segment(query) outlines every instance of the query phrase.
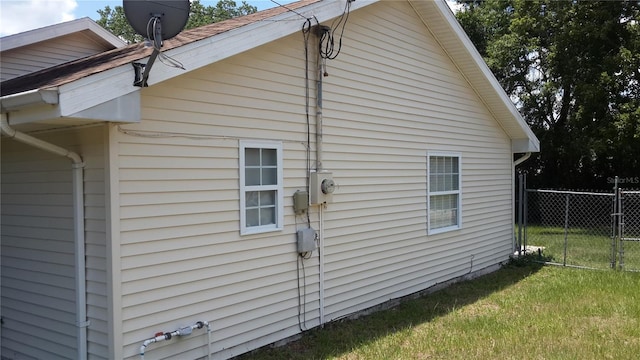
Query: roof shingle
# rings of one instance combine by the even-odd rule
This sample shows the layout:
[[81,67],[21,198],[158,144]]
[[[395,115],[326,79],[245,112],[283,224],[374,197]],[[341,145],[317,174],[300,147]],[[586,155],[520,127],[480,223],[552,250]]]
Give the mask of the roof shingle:
[[[2,82],[0,86],[0,96],[6,96],[31,90],[51,88],[66,84],[85,77],[142,59],[150,55],[154,49],[150,47],[145,47],[143,42],[112,50],[62,64]],[[162,50],[166,51],[254,23],[268,19],[291,10],[295,10],[322,0],[304,0],[289,4],[285,7],[277,7],[265,10],[252,14],[183,31],[175,37],[164,42]]]

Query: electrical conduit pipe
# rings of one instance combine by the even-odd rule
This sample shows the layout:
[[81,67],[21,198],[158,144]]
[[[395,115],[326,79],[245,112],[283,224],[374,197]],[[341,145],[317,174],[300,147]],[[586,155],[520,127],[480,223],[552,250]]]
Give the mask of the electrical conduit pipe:
[[76,316],[77,338],[77,359],[86,359],[87,355],[87,328],[90,322],[87,320],[86,303],[86,281],[85,258],[84,195],[83,170],[85,165],[81,157],[76,153],[26,134],[18,131],[9,126],[7,114],[1,114],[0,123],[0,132],[18,141],[45,151],[69,158],[72,162],[73,213],[74,233],[76,284]]
[[211,353],[211,340],[210,336],[211,330],[210,324],[206,321],[199,321],[195,323],[195,324],[178,329],[171,332],[162,333],[158,333],[155,337],[145,340],[140,348],[140,354],[141,360],[144,360],[144,358],[146,347],[154,343],[162,341],[169,340],[176,336],[186,336],[191,334],[194,329],[200,329],[206,326],[207,330],[208,353],[207,358],[210,359]]

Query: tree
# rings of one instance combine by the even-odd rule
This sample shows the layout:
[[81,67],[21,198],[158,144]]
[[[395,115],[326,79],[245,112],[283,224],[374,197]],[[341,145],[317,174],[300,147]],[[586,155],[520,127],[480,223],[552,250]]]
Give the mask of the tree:
[[458,1],[465,7],[455,15],[507,93],[516,101],[516,105],[540,140],[542,152],[524,164],[529,174],[529,184],[538,187],[602,188],[613,186],[607,180],[616,175],[623,177],[637,177],[640,173],[640,25],[640,1],[599,1],[477,0],[473,1]]
[[[256,12],[257,8],[249,4],[243,0],[239,7],[234,0],[220,0],[215,7],[202,5],[199,0],[195,0],[191,2],[190,14],[185,29],[194,28],[240,16],[251,14]],[[124,11],[122,6],[116,6],[113,9],[107,5],[105,8],[97,11],[101,18],[96,21],[102,27],[129,43],[139,42],[143,40],[143,36],[137,34],[129,24],[125,16]]]

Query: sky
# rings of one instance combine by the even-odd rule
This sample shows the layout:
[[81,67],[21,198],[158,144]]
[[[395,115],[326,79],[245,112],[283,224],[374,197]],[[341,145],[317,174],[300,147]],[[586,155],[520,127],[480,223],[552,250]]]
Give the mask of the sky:
[[[38,28],[84,17],[89,17],[95,20],[99,19],[98,11],[107,6],[113,7],[122,5],[122,0],[0,0],[0,36],[5,36]],[[261,10],[277,6],[276,2],[282,5],[293,2],[294,0],[257,0],[245,0],[250,4]],[[204,6],[215,6],[219,0],[200,0]],[[235,0],[238,5],[243,0]],[[452,0],[447,0],[450,4],[452,7]]]
[[[0,36],[5,36],[50,25],[85,17],[89,17],[95,20],[100,19],[97,11],[107,6],[113,7],[122,5],[122,0],[0,0]],[[277,6],[275,3],[269,0],[252,0],[247,2],[261,10]],[[201,0],[201,3],[205,6],[214,6],[219,1]],[[275,0],[279,3],[284,4],[292,2],[294,0]],[[235,0],[237,4],[241,4],[242,0]]]

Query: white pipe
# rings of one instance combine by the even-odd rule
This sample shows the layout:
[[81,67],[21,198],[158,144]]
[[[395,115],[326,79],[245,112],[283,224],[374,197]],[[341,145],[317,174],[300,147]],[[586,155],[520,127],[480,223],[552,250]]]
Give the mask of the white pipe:
[[[323,170],[323,75],[324,77],[323,60],[319,41],[318,46],[317,66],[316,103],[316,172],[319,173]],[[324,226],[323,211],[324,205],[320,204],[318,207],[319,219],[319,232],[318,230],[319,240],[318,248],[319,256],[319,318],[320,326],[323,326],[325,322],[325,300],[324,287],[325,277],[324,238]]]
[[9,137],[26,144],[48,152],[67,157],[72,160],[73,215],[74,231],[75,262],[76,302],[77,349],[78,359],[85,359],[87,356],[87,328],[90,322],[87,320],[86,301],[86,280],[85,257],[84,198],[83,169],[85,165],[80,156],[76,153],[26,134],[18,131],[10,127],[6,113],[2,115],[0,121],[0,131]]
[[323,156],[323,106],[322,102],[323,98],[323,91],[322,87],[323,83],[322,79],[324,74],[323,72],[322,58],[319,51],[317,61],[318,65],[317,74],[317,84],[316,91],[317,89],[316,104],[316,172],[320,173],[323,168],[323,162],[322,164]]
[[[517,239],[514,234],[513,243],[515,249],[515,243],[518,242],[518,255],[520,255],[522,249],[521,236],[521,228],[520,228],[522,221],[521,217],[523,216],[522,212],[523,212],[522,204],[519,204],[520,208],[518,212],[519,219],[518,222],[518,232]],[[513,163],[513,175],[515,180],[515,168],[522,163],[528,159],[529,159],[532,153],[527,151],[523,156],[517,159]],[[515,206],[516,196],[522,201],[523,195],[520,187],[517,189],[514,188],[514,195],[512,202],[512,208],[515,212]],[[515,193],[517,191],[518,191],[517,196]]]
[[208,358],[210,359],[211,350],[210,341],[210,335],[211,329],[210,324],[206,321],[199,321],[195,323],[195,324],[178,329],[171,332],[162,333],[154,337],[148,339],[144,341],[140,348],[140,355],[142,360],[144,359],[145,351],[146,347],[154,343],[170,339],[176,336],[186,336],[191,334],[194,329],[200,329],[206,326],[208,335]]
[[208,347],[207,358],[209,360],[211,360],[211,355],[212,351],[211,346],[211,334],[212,330],[210,324],[210,323],[205,321],[204,323],[205,323],[207,330],[207,349]]
[[532,153],[531,152],[527,152],[521,157],[515,160],[513,164],[515,166],[513,167],[517,166],[525,161],[530,157]]
[[318,246],[319,258],[319,317],[320,325],[323,326],[325,322],[325,298],[324,289],[325,291],[324,283],[325,279],[324,277],[325,273],[324,244],[324,233],[323,210],[323,205],[318,206],[319,216],[319,242]]

